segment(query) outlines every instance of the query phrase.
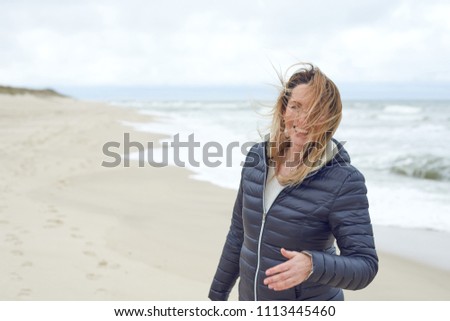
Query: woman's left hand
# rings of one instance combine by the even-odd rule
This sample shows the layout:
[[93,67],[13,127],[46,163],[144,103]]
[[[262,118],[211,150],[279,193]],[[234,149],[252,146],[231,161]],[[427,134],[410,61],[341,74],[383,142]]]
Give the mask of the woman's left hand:
[[289,251],[282,248],[280,253],[289,260],[265,271],[268,277],[264,279],[264,284],[268,286],[271,289],[278,291],[289,289],[303,282],[309,275],[312,269],[312,261],[311,257],[303,253],[295,251]]

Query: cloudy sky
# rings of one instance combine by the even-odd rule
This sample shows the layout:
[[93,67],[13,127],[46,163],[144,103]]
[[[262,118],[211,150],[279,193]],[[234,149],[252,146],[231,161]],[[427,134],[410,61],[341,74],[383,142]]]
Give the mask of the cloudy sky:
[[153,87],[258,86],[277,83],[276,70],[283,70],[297,61],[312,61],[348,93],[362,91],[370,87],[373,93],[386,94],[386,88],[424,98],[450,98],[450,2],[445,0],[411,1],[383,0],[355,1],[351,0],[307,1],[298,0],[220,1],[211,0],[169,1],[130,0],[80,1],[42,0],[38,1],[0,0],[0,85],[64,88],[72,88]]

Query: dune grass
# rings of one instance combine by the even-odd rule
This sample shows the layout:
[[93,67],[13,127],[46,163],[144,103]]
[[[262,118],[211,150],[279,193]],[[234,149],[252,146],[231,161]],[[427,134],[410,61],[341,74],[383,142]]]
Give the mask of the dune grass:
[[33,89],[16,87],[4,86],[0,86],[0,94],[17,95],[22,95],[29,94],[37,96],[48,97],[56,96],[57,97],[66,97],[66,96],[62,94],[57,92],[54,90],[49,88],[43,89]]

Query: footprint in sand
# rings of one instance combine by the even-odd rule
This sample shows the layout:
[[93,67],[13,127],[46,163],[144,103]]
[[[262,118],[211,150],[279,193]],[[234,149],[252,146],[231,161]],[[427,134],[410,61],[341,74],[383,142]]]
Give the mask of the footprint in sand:
[[87,275],[86,273],[86,278],[89,280],[97,280],[101,278],[101,275],[93,273],[88,273]]
[[91,251],[83,251],[83,254],[87,256],[94,257],[96,257],[96,253],[95,253]]
[[106,268],[108,266],[108,262],[105,260],[103,260],[99,262],[98,265],[98,266],[102,268]]
[[6,234],[5,238],[5,242],[13,242],[19,239],[18,238],[16,235],[12,234]]
[[16,281],[22,281],[23,279],[19,274],[15,273],[10,273],[11,279],[11,280]]
[[24,262],[20,265],[23,267],[32,267],[33,265],[34,264],[30,261],[25,261],[27,262]]
[[20,297],[25,297],[30,296],[32,292],[31,289],[30,289],[24,288],[26,289],[21,289],[18,294],[17,296]]
[[72,238],[77,239],[83,239],[84,237],[80,235],[73,233],[71,235]]
[[19,256],[23,256],[23,252],[19,250],[13,250],[10,252],[12,255]]
[[12,234],[7,234],[5,237],[5,242],[8,243],[13,244],[15,246],[21,245],[22,243],[22,242],[16,235]]
[[[10,223],[9,221],[5,220],[0,220],[0,224],[2,225],[6,225]],[[0,209],[1,210],[3,207],[0,208]]]
[[56,228],[61,226],[65,223],[61,220],[56,218],[51,218],[53,219],[47,219],[47,224],[44,225],[44,228]]
[[106,289],[102,288],[99,288],[95,290],[95,294],[103,295],[107,293],[108,291]]
[[101,268],[108,268],[114,270],[116,270],[120,268],[120,265],[115,263],[109,263],[105,260],[102,260],[98,263],[98,267]]
[[62,179],[58,180],[58,182],[59,188],[63,188],[67,186],[68,185],[66,180]]
[[74,233],[71,233],[71,237],[77,239],[83,239],[84,237],[78,233],[80,229],[77,227],[73,227],[69,229]]

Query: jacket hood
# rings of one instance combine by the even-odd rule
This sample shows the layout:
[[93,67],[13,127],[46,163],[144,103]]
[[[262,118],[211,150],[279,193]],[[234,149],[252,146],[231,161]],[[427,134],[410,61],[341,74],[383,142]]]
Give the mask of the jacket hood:
[[345,164],[349,165],[351,162],[350,156],[344,147],[345,141],[340,142],[333,138],[332,139],[331,141],[335,144],[334,151],[334,155],[332,159],[332,162],[336,162],[340,164]]

